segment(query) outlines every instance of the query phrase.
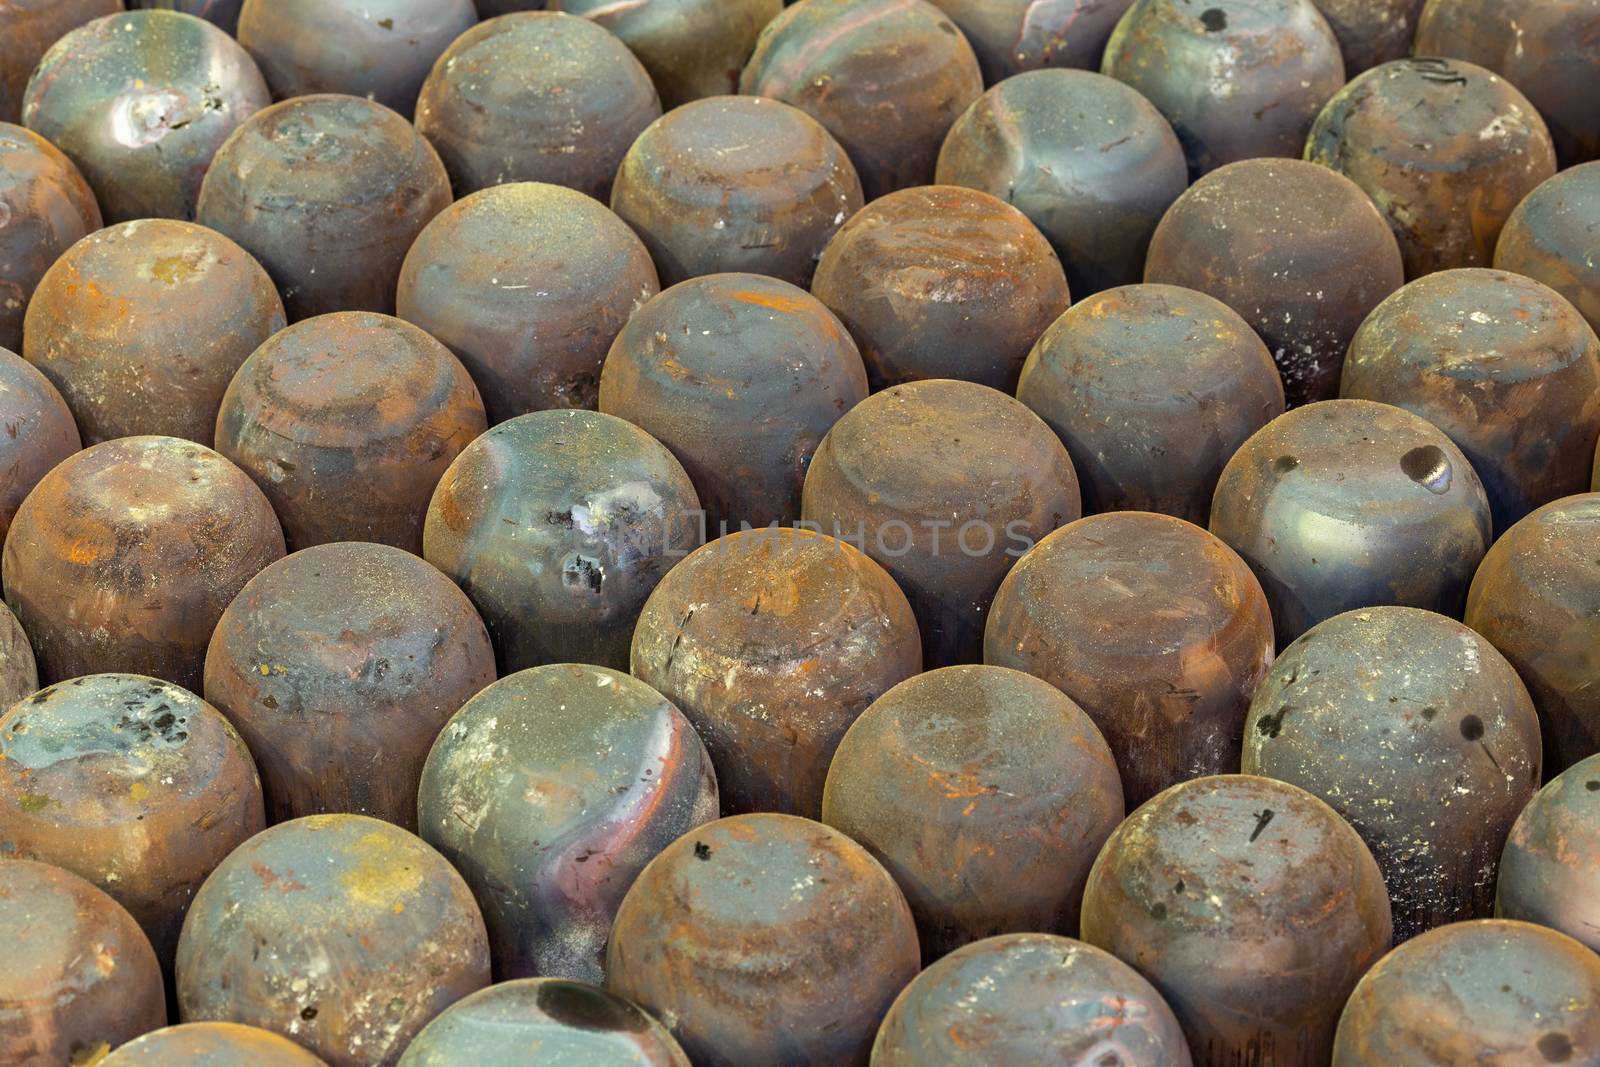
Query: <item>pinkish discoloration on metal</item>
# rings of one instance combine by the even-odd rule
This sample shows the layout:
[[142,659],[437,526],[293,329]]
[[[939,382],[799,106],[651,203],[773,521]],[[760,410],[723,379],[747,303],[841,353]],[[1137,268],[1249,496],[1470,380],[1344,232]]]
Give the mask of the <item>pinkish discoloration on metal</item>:
[[418,797],[421,833],[464,872],[485,914],[498,977],[505,979],[539,975],[602,983],[606,939],[621,899],[645,865],[673,841],[718,816],[718,789],[709,754],[684,715],[650,686],[617,671],[579,664],[554,664],[512,674],[473,698],[447,725],[428,758]]

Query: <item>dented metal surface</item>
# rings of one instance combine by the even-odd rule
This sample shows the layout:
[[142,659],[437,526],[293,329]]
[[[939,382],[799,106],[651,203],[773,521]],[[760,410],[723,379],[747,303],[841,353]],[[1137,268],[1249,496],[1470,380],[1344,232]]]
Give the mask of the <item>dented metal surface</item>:
[[1037,931],[1077,935],[1080,901],[1091,863],[1125,813],[1121,783],[1110,748],[1084,711],[1051,684],[1016,671],[990,666],[956,666],[930,672],[902,682],[872,704],[847,732],[830,764],[821,819],[871,851],[904,890],[916,921],[924,960],[929,963],[968,943],[1002,933]]
[[123,908],[92,884],[60,868],[27,860],[0,858],[0,939],[7,947],[7,965],[0,969],[0,1042],[9,1063],[32,1067],[93,1063],[114,1047],[166,1023],[166,1009],[161,972],[145,934]]
[[0,424],[8,427],[5,436],[0,439],[0,538],[4,538],[19,507],[38,482],[56,465],[80,450],[82,444],[74,418],[58,391],[37,368],[11,352],[0,347]]
[[237,38],[255,60],[276,99],[321,93],[338,93],[371,99],[408,117],[414,112],[421,87],[437,59],[456,38],[479,21],[472,0],[246,0],[237,16]]
[[445,1007],[489,983],[489,955],[482,919],[465,882],[430,846],[392,824],[357,815],[323,815],[283,823],[262,832],[229,855],[196,895],[178,948],[177,995],[183,1021],[236,1021],[279,1033],[336,1067],[395,1064],[409,1041]]
[[344,312],[307,319],[274,335],[243,363],[223,397],[216,425],[217,449],[252,477],[274,506],[291,551],[336,541],[373,541],[420,553],[426,510],[436,484],[459,453],[487,427],[482,400],[467,371],[442,344],[417,327],[393,317],[366,312]]
[[104,17],[73,31],[47,51],[30,79],[22,108],[23,123],[55,144],[74,161],[97,195],[107,223],[150,217],[193,219],[203,179],[216,152],[235,130],[270,102],[267,87],[250,56],[228,35],[209,22],[175,11],[151,10]]
[[601,200],[607,199],[617,167],[635,138],[662,113],[660,100],[646,70],[619,39],[589,20],[557,12],[521,12],[485,22],[461,35],[442,55],[424,85],[415,110],[417,127],[438,151],[459,196],[505,182],[536,181],[566,186]]
[[971,43],[987,83],[992,85],[1021,72],[1049,66],[1098,70],[1108,38],[1133,0],[934,0],[935,4],[948,14]]
[[[101,227],[102,221],[95,195],[69,158],[42,137],[22,127],[0,122],[0,217],[6,221],[0,227],[0,350],[22,351],[24,315],[38,283],[58,257],[81,238]],[[0,27],[6,16],[0,11]]]
[[1335,400],[1290,411],[1254,435],[1227,464],[1216,491],[1210,530],[1240,554],[1260,579],[1273,613],[1279,646],[1285,646],[1318,622],[1349,610],[1387,604],[1417,607],[1460,618],[1472,578],[1491,541],[1491,512],[1483,484],[1462,452],[1436,427],[1404,409],[1365,400]]
[[763,30],[740,80],[740,93],[776,98],[810,113],[840,142],[855,164],[868,202],[894,190],[932,181],[938,149],[952,123],[983,92],[983,82],[977,59],[963,35],[942,11],[923,0],[810,0],[788,7]]
[[930,380],[894,386],[863,401],[840,419],[821,442],[806,475],[801,516],[811,528],[855,544],[890,573],[905,593],[919,622],[925,669],[982,659],[985,619],[997,589],[1018,558],[1055,529],[1080,517],[1078,483],[1068,453],[1046,424],[1016,400],[991,388],[964,381]]
[[1181,145],[1166,119],[1149,101],[1123,83],[1088,71],[1042,71],[1016,76],[989,90],[955,122],[939,154],[936,176],[938,182],[971,187],[991,194],[1018,208],[1040,229],[1058,253],[1074,295],[1080,299],[1107,288],[1142,280],[1150,238],[1164,213],[1189,184]]
[[685,470],[662,444],[623,420],[593,412],[548,411],[526,415],[497,426],[473,442],[441,479],[428,510],[423,555],[460,585],[482,613],[495,646],[502,675],[551,662],[585,662],[624,669],[638,614],[662,575],[703,541],[698,498]]
[[268,502],[245,474],[213,450],[179,439],[147,436],[108,441],[67,458],[45,477],[19,508],[4,546],[4,597],[31,638],[42,682],[50,683],[87,674],[121,672],[151,675],[198,693],[207,641],[225,608],[250,577],[285,553],[282,532]]
[[534,1049],[541,1067],[593,1067],[599,1063],[637,1067],[690,1067],[690,1062],[666,1028],[638,1007],[593,985],[558,979],[532,979],[501,983],[463,999],[445,1011],[410,1044],[398,1067],[455,1067],[472,1061],[493,1064],[521,1062]]
[[1185,151],[1192,177],[1199,177],[1231,162],[1260,157],[1299,157],[1312,122],[1325,103],[1346,81],[1340,46],[1326,20],[1311,0],[1135,0],[1110,37],[1101,67],[1104,74],[1130,85],[1150,100],[1171,123]]
[[393,312],[396,283],[404,257],[418,234],[452,200],[448,177],[437,153],[407,120],[374,102],[348,96],[320,95],[296,98],[268,107],[251,118],[218,152],[202,186],[197,221],[234,239],[261,262],[280,289],[291,320],[345,310]]
[[269,817],[274,823],[310,814],[355,812],[416,829],[416,787],[431,744],[449,717],[495,678],[493,651],[485,628],[465,595],[446,577],[414,555],[386,545],[341,542],[311,548],[274,563],[252,579],[223,614],[212,636],[205,663],[205,695],[243,734],[261,769]]
[[208,1022],[182,1024],[155,1031],[117,1048],[95,1067],[327,1067],[322,1060],[279,1035],[253,1027],[230,1023]]
[[102,229],[70,247],[43,276],[29,309],[23,355],[59,388],[87,444],[146,433],[179,437],[212,446],[218,408],[234,374],[254,350],[286,325],[285,310],[269,276],[249,254],[224,235],[192,223],[163,219],[142,219]]
[[960,949],[930,966],[901,993],[888,1013],[874,1045],[872,1067],[988,1067],[1056,1062],[1113,1067],[1191,1067],[1192,1058],[1177,1020],[1154,987],[1136,971],[1107,952],[1068,938],[1039,933],[1019,933],[987,939]]
[[1380,962],[1357,987],[1341,1019],[1331,1067],[1379,1067],[1416,1063],[1488,1063],[1509,1065],[1590,1064],[1600,1060],[1600,959],[1577,942],[1557,932],[1524,923],[1483,920],[1453,925],[1414,939]]
[[1600,644],[1600,587],[1592,580],[1595,561],[1600,558],[1600,493],[1571,496],[1542,507],[1503,534],[1484,558],[1474,578],[1466,602],[1465,622],[1489,640],[1511,663],[1527,685],[1540,714],[1546,775],[1554,775],[1600,750],[1600,659],[1594,651]]
[[877,861],[843,834],[807,819],[771,813],[735,816],[701,827],[672,844],[645,869],[624,900],[607,949],[607,989],[634,1001],[660,1019],[698,1066],[737,1067],[756,1062],[866,1067],[874,1035],[893,998],[919,970],[917,934],[903,895]]
[[1217,298],[1240,314],[1261,336],[1277,363],[1290,407],[1335,397],[1348,343],[1371,311],[1404,283],[1404,260],[1384,218],[1357,184],[1329,169],[1302,161],[1262,159],[1231,164],[1200,180],[1177,200],[1157,228],[1150,249],[1144,281],[1189,287]]
[[220,713],[190,692],[150,677],[106,673],[55,684],[13,705],[0,719],[0,855],[47,861],[84,877],[116,899],[142,925],[164,968],[170,969],[185,911],[202,881],[234,848],[265,826],[257,771],[242,738]]
[[1577,762],[1549,782],[1518,815],[1501,856],[1495,908],[1498,917],[1535,923],[1561,931],[1600,952],[1600,754]]
[[1285,650],[1254,695],[1245,732],[1242,771],[1288,781],[1322,798],[1356,828],[1374,854],[1389,889],[1397,942],[1448,923],[1491,915],[1499,858],[1514,819],[1539,786],[1542,755],[1537,715],[1526,689],[1509,664],[1486,640],[1457,621],[1430,612],[1393,606],[1352,611],[1321,623]]
[[857,171],[837,141],[811,115],[778,101],[754,96],[721,96],[685,104],[648,126],[629,148],[618,169],[610,200],[613,211],[638,232],[654,258],[663,286],[701,275],[739,271],[773,276],[803,287],[810,285],[819,257],[842,223],[860,210],[863,200]]
[[1340,395],[1395,404],[1425,418],[1452,438],[1482,479],[1491,504],[1494,529],[1504,531],[1541,505],[1588,489],[1596,442],[1600,437],[1600,340],[1582,316],[1557,293],[1529,278],[1483,269],[1441,271],[1405,286],[1379,306],[1355,334],[1344,364]]
[[850,544],[804,530],[782,528],[733,534],[705,545],[673,568],[645,604],[632,644],[632,673],[669,698],[696,727],[715,763],[724,812],[779,811],[818,816],[829,764],[845,731],[874,700],[899,682],[921,672],[921,641],[910,605],[889,574]]
[[1082,519],[1049,536],[1013,569],[995,598],[985,637],[985,662],[1028,672],[1059,688],[1087,712],[1106,739],[1117,761],[1130,810],[1180,780],[1236,769],[1249,697],[1271,663],[1274,648],[1271,620],[1261,587],[1239,556],[1201,528],[1167,515],[1120,512]]
[[1112,289],[1081,301],[1042,333],[1023,368],[1016,396],[1056,431],[1072,458],[1087,513],[1129,510],[1160,512],[1203,525],[1209,517],[1213,493],[1225,463],[1245,440],[1285,410],[1284,390],[1271,354],[1247,323],[1223,303],[1196,291],[1165,285],[1135,285]]
[[626,224],[591,197],[548,183],[511,183],[473,194],[445,209],[422,232],[404,260],[397,293],[397,316],[418,325],[448,346],[469,370],[483,397],[490,425],[527,413],[552,408],[595,408],[600,376],[607,351],[629,316],[660,290],[656,269],[644,244]]
[[867,378],[856,344],[834,314],[809,293],[780,280],[752,274],[718,274],[682,282],[646,303],[618,334],[601,373],[600,410],[635,423],[671,449],[693,481],[706,516],[708,536],[715,537],[721,528],[736,532],[741,522],[757,528],[798,519],[803,481],[813,453],[834,421],[867,395]]
[[1495,248],[1494,268],[1529,276],[1547,285],[1573,304],[1594,328],[1600,331],[1600,258],[1594,255],[1594,236],[1600,229],[1600,162],[1570,167],[1547,180],[1527,195],[1508,218]]
[[1341,1007],[1360,977],[1390,948],[1390,908],[1380,871],[1358,834],[1322,801],[1293,786],[1261,777],[1231,775],[1192,780],[1166,791],[1138,810],[1112,835],[1090,875],[1083,911],[1083,939],[1118,956],[1145,976],[1165,998],[1183,1027],[1196,1063],[1210,1065],[1247,1063],[1310,1067],[1328,1062]]
[[838,316],[858,343],[873,390],[924,379],[959,379],[1011,392],[1031,344],[1072,302],[1063,268],[1047,240],[1020,210],[985,192],[948,185],[919,187],[888,194],[850,217],[821,254],[810,290]]
[[1417,26],[1415,54],[1454,57],[1476,63],[1500,74],[1529,97],[1550,128],[1563,167],[1568,167],[1600,157],[1600,110],[1593,104],[1600,95],[1600,0],[1535,0],[1512,4],[1501,0],[1432,0],[1424,9]]
[[718,817],[718,790],[710,758],[688,720],[653,688],[621,672],[588,665],[554,664],[509,675],[477,696],[450,720],[428,758],[417,802],[422,835],[461,871],[472,886],[487,922],[496,975],[502,979],[546,976],[602,983],[606,940],[621,899],[645,865],[677,838]]
[[1542,118],[1515,86],[1480,67],[1458,60],[1421,57],[1386,63],[1354,80],[1329,102],[1310,131],[1304,157],[1352,178],[1373,200],[1396,234],[1410,279],[1447,269],[1489,266],[1504,221],[1523,198],[1557,171],[1554,149]]

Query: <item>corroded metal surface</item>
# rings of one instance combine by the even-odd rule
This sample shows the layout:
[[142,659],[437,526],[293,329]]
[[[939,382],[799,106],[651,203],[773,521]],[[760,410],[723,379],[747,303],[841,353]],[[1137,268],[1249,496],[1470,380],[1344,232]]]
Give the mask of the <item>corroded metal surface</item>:
[[324,815],[279,824],[250,839],[218,867],[196,896],[178,948],[177,995],[183,1021],[231,1021],[257,1026],[283,1035],[336,1067],[395,1064],[406,1045],[426,1023],[453,1002],[489,984],[489,957],[483,922],[466,883],[430,846],[393,825],[359,815]]
[[1600,95],[1600,0],[1524,0],[1516,4],[1500,0],[1430,0],[1418,21],[1415,54],[1458,57],[1498,72],[1527,95],[1549,125],[1563,166],[1570,166],[1600,157],[1600,111],[1593,104]]
[[1568,497],[1537,510],[1501,536],[1481,562],[1467,598],[1465,621],[1503,653],[1526,683],[1540,714],[1546,775],[1554,775],[1600,750],[1600,659],[1594,652],[1600,644],[1600,587],[1593,581],[1593,569],[1600,556],[1600,493]]
[[964,945],[1001,932],[1045,931],[1076,935],[1083,887],[1096,854],[1125,814],[1119,775],[1109,747],[1084,711],[1052,685],[1019,672],[991,666],[957,666],[930,672],[900,683],[872,704],[847,732],[830,764],[821,819],[871,851],[904,890],[916,921],[924,960],[929,963]]
[[1419,17],[1426,0],[1313,0],[1327,20],[1339,43],[1344,59],[1346,77],[1351,79],[1371,68],[1387,62],[1404,58],[1410,54]]
[[374,102],[346,96],[322,95],[291,99],[263,110],[246,123],[216,155],[202,188],[198,221],[235,239],[261,262],[281,290],[291,320],[344,310],[393,311],[397,277],[405,255],[424,226],[451,202],[449,180],[436,152],[408,121]]
[[284,305],[266,272],[249,254],[224,235],[192,223],[162,219],[143,219],[106,228],[76,243],[44,274],[29,309],[23,355],[46,375],[65,399],[87,444],[146,433],[179,437],[212,446],[218,408],[234,374],[254,350],[285,325]]
[[[55,260],[73,244],[103,224],[94,194],[72,162],[47,140],[24,128],[0,122],[0,216],[7,220],[0,228],[0,350],[21,351],[25,310],[38,283]],[[0,10],[0,27],[4,26],[5,13]]]
[[451,715],[495,678],[493,651],[484,627],[466,596],[446,577],[409,552],[378,544],[338,543],[307,549],[269,566],[247,584],[219,620],[206,657],[205,696],[239,728],[261,769],[269,817],[276,822],[310,814],[356,812],[415,829],[417,785],[430,745]]
[[439,481],[424,528],[424,556],[458,583],[481,611],[495,645],[502,675],[545,663],[585,662],[625,669],[638,613],[664,573],[702,542],[698,497],[683,468],[659,442],[623,420],[593,412],[548,411],[511,419],[478,438]]
[[1171,1006],[1187,1037],[1196,1063],[1206,1065],[1258,1064],[1276,1067],[1311,1067],[1327,1063],[1341,1007],[1361,976],[1390,947],[1390,908],[1379,869],[1357,833],[1323,802],[1296,787],[1265,778],[1235,775],[1193,780],[1166,791],[1131,815],[1110,839],[1090,875],[1083,908],[1083,940],[1114,953],[1150,980]]
[[815,297],[783,281],[751,274],[723,274],[688,280],[661,293],[635,313],[615,340],[602,372],[599,409],[637,424],[667,446],[689,472],[705,511],[708,535],[737,530],[742,521],[755,528],[799,518],[803,480],[813,453],[834,421],[867,395],[867,377],[855,343],[836,317]]
[[1304,156],[1353,179],[1373,200],[1396,234],[1410,279],[1447,269],[1489,266],[1506,217],[1529,192],[1556,172],[1556,160],[1548,131],[1532,104],[1510,83],[1479,67],[1462,61],[1425,57],[1387,63],[1354,80],[1328,103],[1310,133]]
[[217,448],[255,480],[279,514],[290,550],[336,541],[374,541],[420,553],[425,514],[435,485],[458,454],[487,427],[482,400],[467,371],[442,344],[419,328],[396,318],[368,312],[345,312],[307,319],[273,336],[244,362],[224,395],[216,425]]
[[1489,920],[1456,924],[1412,940],[1381,961],[1358,985],[1340,1021],[1332,1067],[1388,1067],[1399,1064],[1495,1064],[1513,1067],[1555,1064],[1585,1065],[1600,1062],[1600,959],[1579,943],[1559,933],[1524,923]]
[[1049,1063],[1151,1067],[1190,1067],[1193,1061],[1178,1022],[1159,994],[1142,976],[1112,955],[1082,942],[1047,934],[1023,933],[991,938],[962,948],[930,966],[901,993],[885,1018],[873,1048],[872,1067],[982,1067]]
[[95,20],[62,38],[43,57],[28,84],[22,110],[23,123],[52,142],[72,159],[95,191],[107,223],[151,217],[193,219],[203,179],[215,153],[236,129],[269,103],[268,89],[252,59],[230,36],[207,21],[174,11],[134,11]]
[[681,837],[645,869],[624,900],[610,939],[606,967],[608,990],[631,999],[663,1021],[698,1066],[727,1067],[756,1063],[827,1064],[837,1067],[865,1067],[875,1031],[894,997],[918,971],[918,937],[905,899],[888,874],[866,851],[835,830],[808,820],[780,814],[754,814],[723,819]]
[[1176,202],[1159,225],[1151,245],[1145,281],[1188,287],[1211,295],[1234,309],[1259,333],[1276,360],[1290,405],[1336,397],[1340,372],[1349,341],[1371,310],[1404,283],[1403,262],[1397,242],[1384,219],[1358,185],[1331,170],[1298,160],[1253,160],[1232,164],[1199,181]]
[[1600,438],[1600,340],[1579,312],[1557,293],[1534,280],[1485,268],[1435,273],[1403,287],[1375,310],[1354,336],[1343,369],[1341,396],[1393,403],[1425,418],[1448,434],[1468,458],[1488,492],[1495,530],[1506,530],[1539,505],[1588,489],[1596,441]]
[[436,60],[456,38],[479,21],[472,0],[246,0],[238,16],[237,35],[240,43],[253,56],[276,99],[320,93],[339,93],[371,99],[406,116],[413,114],[421,88]]
[[1026,550],[1081,514],[1077,479],[1065,448],[1042,421],[1018,401],[993,389],[965,381],[933,380],[897,385],[866,399],[841,418],[820,444],[806,477],[801,514],[810,527],[856,544],[894,577],[912,605],[923,640],[924,667],[981,661],[987,610],[1005,576]]
[[1575,763],[1540,790],[1517,818],[1501,855],[1495,910],[1498,917],[1535,923],[1561,931],[1600,952],[1600,754]]
[[164,967],[170,968],[185,912],[203,880],[236,847],[265,826],[260,785],[251,755],[237,732],[217,710],[182,688],[147,677],[109,674],[76,678],[47,688],[11,707],[0,722],[0,855],[50,862],[90,880],[127,908],[144,929]]
[[186,1023],[155,1031],[116,1049],[95,1067],[327,1067],[322,1060],[279,1035],[253,1027],[230,1023]]
[[[737,93],[740,72],[751,54],[761,29],[784,9],[784,0],[648,0],[620,4],[612,0],[550,0],[549,7],[590,18],[620,38],[641,61],[660,93],[663,106],[669,110],[696,99]],[[496,7],[507,7],[507,0],[480,0],[479,6],[487,18]]]
[[267,501],[244,473],[211,449],[175,438],[137,437],[102,443],[66,459],[45,477],[20,507],[4,545],[4,597],[30,636],[44,683],[108,671],[147,674],[199,692],[206,645],[222,612],[252,575],[284,554],[283,535]]
[[868,201],[898,189],[930,182],[939,148],[952,123],[983,91],[982,75],[971,46],[944,13],[924,0],[809,0],[789,7],[763,30],[740,80],[740,93],[777,98],[810,114],[832,133],[853,159]]
[[1600,231],[1600,162],[1575,166],[1552,177],[1528,194],[1509,217],[1496,245],[1494,268],[1530,276],[1555,290],[1570,302],[1600,331],[1600,258],[1593,255],[1595,235]]
[[512,183],[478,192],[445,209],[424,229],[406,257],[399,279],[396,313],[444,342],[466,366],[481,391],[490,424],[547,408],[593,408],[597,403],[600,372],[608,349],[629,316],[659,291],[656,269],[645,246],[628,226],[591,197],[546,183]]
[[25,860],[0,858],[0,941],[6,945],[7,963],[0,971],[0,1043],[9,1063],[30,1067],[92,1063],[111,1048],[166,1024],[166,1010],[161,972],[145,935],[122,907],[90,883],[59,868]]
[[1338,40],[1312,0],[1135,0],[1107,43],[1101,70],[1142,93],[1169,119],[1184,148],[1192,176],[1198,177],[1227,164],[1257,157],[1300,157],[1310,125],[1329,98],[1345,83],[1345,71]]
[[454,1067],[473,1062],[492,1064],[522,1063],[534,1049],[541,1067],[594,1067],[599,1064],[638,1067],[690,1067],[689,1061],[667,1029],[637,1006],[592,985],[557,979],[531,979],[498,984],[461,1000],[444,1012],[409,1045],[399,1067]]
[[1129,809],[1181,780],[1236,769],[1248,699],[1273,658],[1273,632],[1266,601],[1254,576],[1235,553],[1201,528],[1169,516],[1120,511],[1080,520],[1048,537],[1013,569],[994,600],[985,640],[985,662],[1027,671],[1061,689],[1088,713],[1107,740],[1117,760]]
[[36,663],[28,638],[11,610],[0,603],[0,707],[6,708],[37,690],[39,685]]
[[954,186],[925,186],[885,195],[850,218],[822,254],[810,290],[837,315],[857,340],[873,389],[929,378],[961,379],[1011,392],[1030,345],[1072,302],[1062,266],[1048,242],[1023,213],[993,195]]
[[1015,206],[1040,228],[1061,259],[1074,295],[1080,299],[1109,287],[1141,280],[1150,239],[1162,216],[1189,183],[1181,145],[1168,122],[1150,102],[1119,81],[1086,71],[1039,71],[1016,76],[991,89],[956,120],[940,152],[936,174],[939,183],[967,186],[987,192]]
[[1161,512],[1204,525],[1209,515],[1214,488],[1226,462],[1250,436],[1284,411],[1284,389],[1269,351],[1245,321],[1223,303],[1193,290],[1163,285],[1136,285],[1112,289],[1081,301],[1044,332],[1025,363],[1016,395],[1057,433],[1071,456],[1088,513],[1125,510]]
[[1397,941],[1440,925],[1492,914],[1498,862],[1512,823],[1539,785],[1541,762],[1540,731],[1533,703],[1515,671],[1486,640],[1454,619],[1408,607],[1377,607],[1346,613],[1317,625],[1284,651],[1255,694],[1246,726],[1242,770],[1293,783],[1323,799],[1355,827],[1374,854],[1389,889]]
[[180,11],[203,18],[214,23],[230,34],[234,34],[237,28],[240,12],[245,0],[128,0],[131,9],[160,9]]
[[616,169],[637,135],[662,114],[660,101],[645,69],[620,40],[589,20],[556,12],[523,12],[485,22],[463,34],[444,52],[422,89],[416,112],[417,126],[441,155],[458,196],[506,182],[537,181],[566,186],[602,200],[608,196]]
[[862,208],[861,183],[849,158],[827,130],[802,110],[762,97],[721,96],[688,103],[657,120],[639,136],[622,160],[611,195],[611,208],[636,230],[650,250],[665,286],[699,275],[738,271],[774,276],[802,287],[809,285],[819,257],[842,223]]
[[124,10],[123,0],[8,0],[0,12],[0,122],[15,123],[20,121],[24,94],[29,78],[40,59],[57,40],[72,30],[94,19]]
[[1363,400],[1334,400],[1291,411],[1252,436],[1227,464],[1217,487],[1210,529],[1247,561],[1264,586],[1281,648],[1324,619],[1357,608],[1391,604],[1422,608],[1459,618],[1472,577],[1491,541],[1491,512],[1483,485],[1464,455],[1437,427],[1403,409]]
[[4,537],[20,505],[36,484],[56,465],[81,449],[80,434],[68,407],[57,390],[38,369],[10,351],[0,348],[0,424],[8,428],[4,437],[0,437],[0,538]]
[[678,706],[699,731],[716,765],[724,812],[781,811],[818,816],[829,762],[846,730],[873,701],[900,681],[921,672],[921,642],[910,604],[888,573],[849,544],[806,531],[783,528],[733,534],[705,545],[673,568],[645,604],[632,645],[632,672]]
[[512,674],[476,696],[451,719],[428,758],[417,801],[422,835],[465,875],[483,909],[498,978],[548,976],[601,983],[606,939],[624,894],[647,863],[679,837],[718,817],[718,791],[710,757],[690,724],[673,705],[646,684],[618,671],[588,665],[554,664]]
[[993,85],[1020,72],[1045,67],[1098,69],[1106,43],[1120,17],[1125,13],[1133,0],[933,0],[957,25],[973,47],[987,83]]

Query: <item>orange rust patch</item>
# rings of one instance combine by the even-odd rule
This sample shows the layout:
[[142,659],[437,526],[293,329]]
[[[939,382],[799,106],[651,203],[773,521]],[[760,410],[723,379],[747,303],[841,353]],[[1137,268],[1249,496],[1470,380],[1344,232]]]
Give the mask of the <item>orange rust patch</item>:
[[733,292],[732,297],[741,302],[761,306],[787,314],[796,314],[810,310],[811,306],[804,296],[790,296],[779,294],[766,294],[747,290]]

